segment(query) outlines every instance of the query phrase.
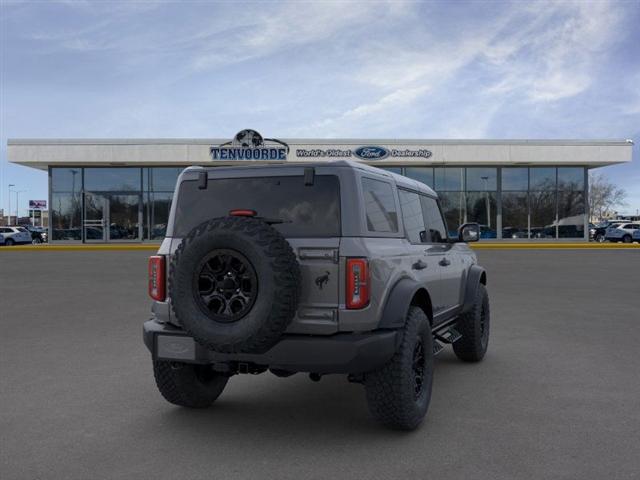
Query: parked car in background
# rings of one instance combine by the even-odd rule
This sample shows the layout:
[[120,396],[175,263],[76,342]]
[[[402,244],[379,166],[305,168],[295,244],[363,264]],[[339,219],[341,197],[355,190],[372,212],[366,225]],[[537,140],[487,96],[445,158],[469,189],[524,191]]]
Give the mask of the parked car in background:
[[4,227],[0,227],[0,233],[4,238],[4,245],[9,246],[21,244],[28,244],[32,242],[31,235],[25,228],[17,226],[8,226]]
[[42,227],[40,227],[29,225],[22,225],[22,228],[24,228],[31,234],[32,242],[33,244],[37,244],[46,243],[48,240],[48,233],[46,229]]
[[640,223],[626,223],[610,227],[606,229],[605,239],[608,241],[621,241],[625,243],[631,243],[633,240],[633,234],[640,229]]
[[601,243],[605,241],[606,233],[608,227],[613,227],[629,222],[625,220],[607,220],[609,221],[602,222],[590,228],[590,239],[595,241]]
[[504,239],[511,238],[515,239],[520,238],[528,238],[528,234],[526,230],[522,230],[516,227],[504,227],[502,230],[502,238]]
[[497,234],[496,230],[486,225],[480,225],[480,238],[483,239],[493,239],[497,238]]

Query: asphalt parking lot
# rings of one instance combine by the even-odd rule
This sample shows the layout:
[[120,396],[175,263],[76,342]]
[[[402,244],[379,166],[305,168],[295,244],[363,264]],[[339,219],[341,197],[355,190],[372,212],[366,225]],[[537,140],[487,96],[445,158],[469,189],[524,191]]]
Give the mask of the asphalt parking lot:
[[149,301],[146,295],[146,251],[0,252],[0,441],[0,479],[240,479],[255,478],[330,479],[335,478],[400,479],[453,478],[486,479],[637,479],[640,468],[640,250],[600,251],[478,251],[479,260],[488,270],[492,310],[492,336],[486,361],[475,365],[459,363],[448,349],[438,357],[431,409],[423,427],[409,434],[385,430],[370,419],[361,387],[335,375],[314,384],[301,374],[283,380],[270,374],[234,377],[217,403],[207,411],[187,411],[166,403],[155,390],[148,353],[141,341],[141,323],[149,317]]

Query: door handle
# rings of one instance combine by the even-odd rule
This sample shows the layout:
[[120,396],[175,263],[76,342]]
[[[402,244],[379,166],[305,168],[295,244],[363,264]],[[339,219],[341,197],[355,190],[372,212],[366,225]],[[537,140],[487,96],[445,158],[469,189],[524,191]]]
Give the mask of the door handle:
[[427,268],[428,265],[424,262],[422,260],[418,260],[412,265],[412,269],[417,270],[421,270]]
[[451,262],[446,258],[442,258],[442,260],[440,260],[439,265],[443,266],[447,266],[451,264]]

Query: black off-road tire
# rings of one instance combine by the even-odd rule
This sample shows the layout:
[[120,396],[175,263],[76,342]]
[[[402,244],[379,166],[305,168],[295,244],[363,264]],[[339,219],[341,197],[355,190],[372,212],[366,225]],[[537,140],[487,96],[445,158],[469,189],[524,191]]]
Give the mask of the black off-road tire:
[[599,243],[604,243],[605,241],[605,235],[600,233],[599,233],[595,236],[594,240]]
[[[177,249],[170,265],[169,290],[175,315],[183,327],[198,343],[212,350],[227,353],[247,352],[263,353],[275,344],[288,326],[296,312],[300,294],[300,270],[295,254],[286,239],[275,229],[261,220],[247,217],[222,217],[205,222],[192,230]],[[195,275],[203,259],[215,251],[237,252],[254,269],[256,285],[249,310],[236,319],[222,319],[207,311],[199,301],[198,284]]]
[[462,360],[468,362],[477,362],[482,360],[486,353],[488,346],[490,326],[490,310],[488,293],[484,284],[479,284],[476,292],[476,296],[472,307],[470,311],[461,315],[458,320],[456,328],[462,336],[460,339],[453,343],[453,349],[457,357]]
[[154,375],[157,387],[164,398],[172,404],[190,408],[208,408],[219,396],[227,385],[228,378],[213,370],[207,365],[196,365],[155,360],[153,364]]
[[[402,332],[402,342],[394,357],[384,366],[380,370],[366,374],[364,383],[369,410],[376,419],[388,427],[401,430],[412,430],[419,426],[426,414],[430,403],[433,375],[434,362],[433,357],[433,339],[429,321],[423,310],[411,305],[407,316],[405,326]],[[416,384],[416,373],[414,367],[414,356],[416,352],[418,342],[422,343],[423,358],[420,364],[423,371],[421,387],[418,392]]]

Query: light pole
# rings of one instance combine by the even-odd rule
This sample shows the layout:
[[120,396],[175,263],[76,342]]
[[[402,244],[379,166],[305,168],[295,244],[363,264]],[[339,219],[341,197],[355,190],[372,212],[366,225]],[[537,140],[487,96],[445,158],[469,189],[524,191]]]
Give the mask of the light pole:
[[16,195],[16,217],[15,222],[17,226],[18,223],[19,205],[19,194],[28,191],[26,190],[18,190],[20,191],[15,191]]
[[[75,211],[77,206],[77,201],[75,196],[75,192],[76,176],[79,172],[79,170],[77,170],[71,169],[70,171],[72,174],[72,208],[75,213]],[[73,227],[73,212],[70,218],[70,223],[69,228],[72,229]],[[81,219],[83,215],[82,213],[81,217]]]
[[13,184],[9,184],[8,187],[9,200],[8,211],[8,221],[7,225],[11,225],[11,193],[12,193],[10,188],[16,186]]

